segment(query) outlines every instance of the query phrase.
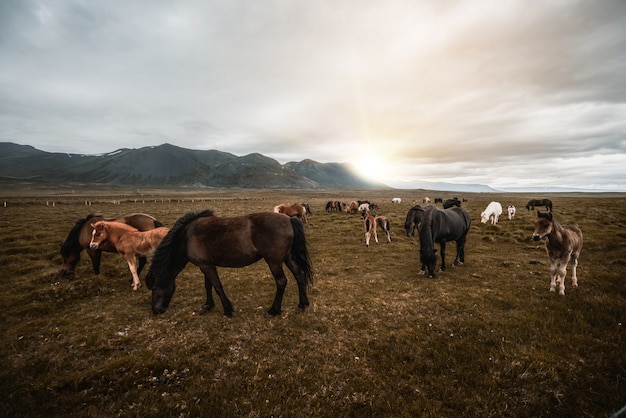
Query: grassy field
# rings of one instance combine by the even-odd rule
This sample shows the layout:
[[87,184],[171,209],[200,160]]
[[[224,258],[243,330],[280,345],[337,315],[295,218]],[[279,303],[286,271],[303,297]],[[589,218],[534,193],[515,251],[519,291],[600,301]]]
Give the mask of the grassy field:
[[[56,192],[52,189],[37,197],[23,193],[4,192],[0,209],[1,320],[0,416],[107,416],[324,417],[349,416],[440,417],[462,416],[499,417],[607,417],[626,405],[626,231],[626,195],[564,194],[541,196],[518,194],[459,194],[473,221],[466,247],[466,264],[440,273],[435,280],[419,275],[418,240],[406,237],[402,226],[408,209],[427,193],[422,191],[209,191],[196,193],[180,191],[70,190]],[[202,275],[196,266],[188,265],[177,279],[177,289],[167,313],[156,316],[151,313],[151,295],[141,274],[142,288],[132,292],[127,265],[118,254],[104,253],[100,275],[95,276],[84,252],[73,280],[59,277],[59,248],[76,219],[97,211],[113,216],[142,211],[154,215],[168,226],[187,211],[212,208],[220,217],[269,210],[278,203],[310,202],[313,214],[305,228],[315,275],[308,311],[298,312],[296,283],[290,274],[281,317],[265,318],[275,291],[274,279],[263,261],[242,269],[219,269],[225,290],[237,309],[233,318],[223,318],[221,307],[203,316],[199,312],[205,298]],[[569,267],[565,297],[549,292],[548,262],[543,243],[530,240],[536,215],[523,209],[528,198],[551,197],[558,221],[581,227],[585,241],[578,270],[579,288],[571,288]],[[391,219],[392,243],[364,245],[363,225],[358,215],[324,212],[326,200],[370,199],[380,205],[379,213]],[[480,213],[491,200],[517,205],[518,214],[511,222],[504,215],[497,226],[480,224]],[[448,244],[448,264],[454,260],[455,243]],[[450,198],[454,194],[427,192],[430,197]],[[400,205],[390,203],[396,195],[404,199]]]

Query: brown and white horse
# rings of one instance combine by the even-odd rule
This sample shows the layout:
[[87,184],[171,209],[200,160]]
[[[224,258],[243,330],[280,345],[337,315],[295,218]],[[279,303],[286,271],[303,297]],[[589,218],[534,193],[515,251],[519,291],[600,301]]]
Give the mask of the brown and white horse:
[[537,241],[546,237],[546,248],[550,264],[550,270],[551,278],[550,291],[554,293],[557,282],[559,285],[559,295],[565,295],[565,281],[567,264],[571,261],[572,271],[572,287],[578,287],[576,270],[578,264],[578,260],[583,244],[583,237],[580,229],[574,226],[562,225],[553,217],[552,212],[541,212],[537,211],[538,218],[535,224],[535,228],[532,238]]
[[305,206],[301,204],[295,204],[291,205],[278,205],[274,207],[273,212],[276,213],[281,213],[286,215],[290,217],[298,217],[303,223],[307,223],[307,218],[306,216],[307,210]]
[[377,233],[377,228],[381,228],[385,233],[387,238],[387,242],[391,242],[389,228],[390,224],[388,220],[385,216],[375,216],[368,212],[364,212],[363,216],[365,232],[365,244],[369,247],[370,239],[373,233],[377,245],[379,243]]
[[106,242],[114,247],[126,260],[133,278],[133,290],[137,290],[140,285],[137,269],[137,257],[141,256],[145,257],[151,255],[156,249],[168,232],[168,228],[164,227],[160,227],[147,231],[141,231],[124,223],[118,222],[99,221],[91,224],[93,230],[90,245],[91,249],[96,250]]

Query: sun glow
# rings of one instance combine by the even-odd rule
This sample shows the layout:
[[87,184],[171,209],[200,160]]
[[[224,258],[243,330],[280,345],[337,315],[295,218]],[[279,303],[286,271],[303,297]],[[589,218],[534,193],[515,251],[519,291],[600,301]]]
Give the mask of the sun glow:
[[367,179],[383,183],[390,180],[391,174],[388,162],[383,157],[376,155],[367,155],[356,158],[353,164],[355,171],[356,169],[357,174]]

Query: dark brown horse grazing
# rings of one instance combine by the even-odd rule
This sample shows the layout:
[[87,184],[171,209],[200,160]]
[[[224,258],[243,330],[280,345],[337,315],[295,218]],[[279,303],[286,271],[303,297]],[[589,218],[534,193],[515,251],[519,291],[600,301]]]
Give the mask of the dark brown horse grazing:
[[190,212],[179,218],[157,249],[152,259],[146,279],[147,286],[152,290],[152,309],[155,314],[165,313],[175,290],[175,279],[188,262],[197,265],[204,274],[207,299],[202,311],[209,311],[215,306],[211,288],[215,288],[224,309],[224,315],[230,317],[233,313],[233,305],[224,292],[216,267],[245,267],[262,259],[266,261],[275,280],[277,289],[273,303],[267,314],[272,315],[280,314],[283,296],[287,282],[283,267],[283,262],[293,274],[298,284],[299,296],[299,307],[302,311],[308,306],[307,287],[313,281],[313,276],[302,222],[298,219],[274,213],[258,213],[235,217],[216,217],[210,209],[202,212]]
[[559,295],[565,295],[565,281],[567,264],[571,261],[572,271],[572,287],[578,287],[576,271],[578,263],[578,259],[583,245],[583,238],[581,230],[574,226],[562,225],[555,220],[551,212],[541,212],[537,211],[538,218],[535,224],[535,230],[532,236],[533,240],[537,241],[546,237],[546,248],[550,264],[550,270],[551,278],[550,291],[554,293],[557,282],[559,285]]
[[307,223],[307,216],[306,218],[307,209],[304,205],[300,204],[295,204],[291,205],[278,205],[274,207],[274,213],[281,213],[291,217],[298,217],[303,223]]
[[526,207],[528,211],[532,211],[537,206],[545,206],[546,210],[551,212],[553,207],[552,201],[548,199],[531,199],[531,200],[527,202]]
[[161,227],[146,231],[141,231],[129,225],[119,222],[99,221],[90,225],[93,228],[90,249],[95,250],[106,244],[113,245],[117,251],[124,257],[127,262],[133,278],[132,286],[134,290],[138,290],[140,283],[137,268],[137,257],[145,257],[152,254],[166,235],[169,229],[165,227]]
[[[141,231],[145,231],[164,226],[162,223],[150,215],[140,213],[136,213],[117,218],[106,218],[101,214],[91,213],[85,217],[77,220],[68,235],[60,250],[63,261],[60,273],[64,276],[73,276],[75,267],[80,259],[80,254],[84,248],[91,259],[94,274],[99,274],[100,264],[102,251],[111,252],[117,252],[113,245],[106,244],[95,250],[90,249],[89,246],[92,236],[92,230],[91,223],[102,220],[122,222],[134,227]],[[146,257],[140,257],[137,270],[139,274],[146,263]]]

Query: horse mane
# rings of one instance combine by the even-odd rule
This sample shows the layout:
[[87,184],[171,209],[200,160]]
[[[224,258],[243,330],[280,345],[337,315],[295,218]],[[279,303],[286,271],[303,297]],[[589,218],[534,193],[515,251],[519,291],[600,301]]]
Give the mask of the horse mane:
[[71,251],[80,250],[79,235],[84,223],[95,217],[104,217],[104,215],[99,213],[89,213],[86,217],[80,218],[76,221],[74,225],[70,231],[66,239],[63,243],[60,250],[62,256],[67,257]]
[[431,260],[435,257],[433,237],[433,215],[438,209],[434,206],[427,206],[424,210],[424,212],[421,224],[422,226],[419,231],[421,260],[424,264],[427,260]]
[[199,218],[214,216],[213,211],[209,209],[199,212],[189,212],[179,218],[169,230],[167,234],[155,251],[146,278],[149,289],[153,286],[149,283],[157,280],[161,285],[181,269],[188,261],[184,254],[186,247],[180,244],[186,241],[181,239],[184,231],[189,223]]

